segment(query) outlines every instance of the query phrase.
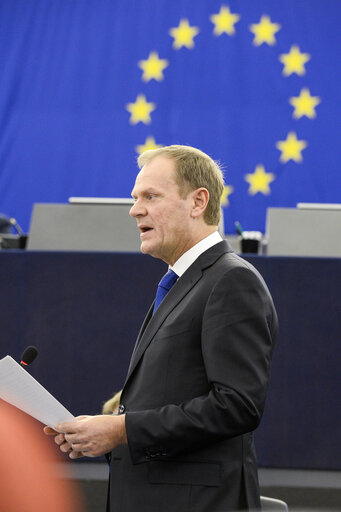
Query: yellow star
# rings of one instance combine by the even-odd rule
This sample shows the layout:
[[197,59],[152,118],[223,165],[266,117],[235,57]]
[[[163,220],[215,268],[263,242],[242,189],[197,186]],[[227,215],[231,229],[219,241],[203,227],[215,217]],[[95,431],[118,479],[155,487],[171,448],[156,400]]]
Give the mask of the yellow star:
[[162,145],[156,144],[156,142],[153,136],[148,136],[146,139],[144,144],[138,145],[135,148],[136,151],[139,155],[148,150],[151,150],[156,149],[162,147]]
[[289,161],[289,160],[293,160],[298,163],[303,160],[301,153],[307,146],[307,142],[303,140],[298,140],[295,132],[289,132],[285,141],[277,141],[276,146],[281,152],[280,160],[283,164]]
[[255,169],[254,173],[248,174],[245,175],[245,179],[250,185],[250,186],[248,191],[250,195],[254,195],[259,192],[266,194],[270,194],[271,191],[269,185],[271,182],[275,180],[275,175],[272,173],[267,173],[263,165],[262,164],[258,164]]
[[158,52],[150,52],[149,56],[147,60],[139,60],[138,65],[143,71],[142,80],[147,81],[154,79],[158,81],[162,81],[164,77],[163,76],[163,71],[169,64],[168,60],[164,59],[159,59]]
[[179,49],[184,46],[190,49],[194,47],[194,43],[193,39],[199,32],[199,28],[194,26],[190,26],[188,20],[184,18],[185,19],[181,19],[178,27],[172,28],[169,31],[170,35],[174,38],[173,45],[173,49]]
[[311,56],[307,53],[301,53],[300,48],[296,45],[292,45],[288,54],[280,54],[279,59],[282,64],[284,64],[283,75],[288,76],[294,73],[301,76],[305,74],[305,69],[304,65],[310,60]]
[[257,46],[261,45],[262,43],[266,43],[273,46],[276,42],[275,37],[275,33],[281,29],[281,25],[277,23],[272,23],[270,17],[266,15],[262,15],[259,24],[251,24],[249,27],[251,32],[254,33],[255,37],[252,43]]
[[322,101],[318,96],[311,96],[309,88],[302,88],[300,92],[300,96],[296,97],[290,97],[289,102],[294,108],[293,117],[298,119],[305,115],[306,116],[311,119],[316,117],[315,107]]
[[132,124],[137,124],[138,122],[142,122],[145,124],[149,124],[151,121],[150,113],[155,110],[156,106],[154,103],[146,101],[146,97],[142,94],[139,94],[136,99],[135,103],[128,103],[126,106],[126,110],[131,113],[130,122]]
[[225,207],[229,205],[229,195],[231,195],[234,191],[234,187],[229,185],[224,185],[224,189],[222,194],[221,197],[221,206],[223,206]]
[[210,19],[215,26],[213,31],[214,35],[219,36],[225,32],[226,34],[231,35],[235,34],[235,29],[234,25],[240,20],[240,14],[232,14],[228,6],[221,6],[219,14],[210,15]]

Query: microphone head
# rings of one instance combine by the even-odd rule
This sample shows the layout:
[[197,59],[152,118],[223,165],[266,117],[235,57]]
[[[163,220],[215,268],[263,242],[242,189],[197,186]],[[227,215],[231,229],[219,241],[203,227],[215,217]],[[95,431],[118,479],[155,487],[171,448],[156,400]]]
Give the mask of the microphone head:
[[28,346],[24,351],[21,357],[21,364],[26,366],[30,364],[34,361],[37,356],[38,352],[37,348],[34,346]]

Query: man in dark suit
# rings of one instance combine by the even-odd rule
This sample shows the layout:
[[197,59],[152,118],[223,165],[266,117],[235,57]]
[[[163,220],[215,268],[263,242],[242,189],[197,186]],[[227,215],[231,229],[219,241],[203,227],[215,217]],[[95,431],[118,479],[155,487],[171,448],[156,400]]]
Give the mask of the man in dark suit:
[[196,149],[184,146],[170,146],[143,153],[139,159],[140,169],[132,194],[135,201],[130,213],[137,220],[141,241],[141,251],[163,260],[170,266],[170,282],[159,284],[170,289],[162,300],[157,296],[156,305],[152,305],[140,330],[122,393],[119,414],[111,416],[79,417],[76,422],[60,424],[56,427],[65,434],[56,435],[56,443],[73,458],[83,455],[93,456],[111,452],[111,491],[110,510],[114,512],[158,511],[195,512],[217,512],[256,509],[260,507],[256,459],[252,434],[261,419],[268,385],[272,352],[277,329],[277,318],[270,294],[262,278],[252,266],[235,254],[217,232],[220,215],[220,199],[223,189],[223,177],[218,165],[207,155]]

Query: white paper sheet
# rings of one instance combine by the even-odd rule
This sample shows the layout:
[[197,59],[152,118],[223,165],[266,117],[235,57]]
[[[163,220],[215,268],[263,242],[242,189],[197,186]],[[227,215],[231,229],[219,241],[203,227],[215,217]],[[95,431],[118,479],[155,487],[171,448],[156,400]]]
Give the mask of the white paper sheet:
[[68,421],[75,419],[73,415],[62,405],[37,381],[22,367],[11,357],[7,356],[0,360],[0,398],[15,406],[46,425],[53,427],[59,422]]

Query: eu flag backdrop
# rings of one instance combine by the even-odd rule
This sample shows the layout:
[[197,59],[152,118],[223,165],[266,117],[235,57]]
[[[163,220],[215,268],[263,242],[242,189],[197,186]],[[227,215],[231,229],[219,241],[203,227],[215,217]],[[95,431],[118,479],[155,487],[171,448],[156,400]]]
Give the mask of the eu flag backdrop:
[[0,212],[16,218],[27,232],[34,202],[66,202],[69,196],[129,197],[137,171],[136,156],[145,149],[172,144],[183,144],[199,147],[224,165],[226,187],[222,198],[226,232],[234,232],[234,221],[239,220],[244,229],[264,231],[267,206],[294,207],[297,202],[341,202],[340,146],[341,142],[340,62],[341,48],[341,1],[335,0],[182,0],[0,0]]

